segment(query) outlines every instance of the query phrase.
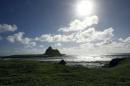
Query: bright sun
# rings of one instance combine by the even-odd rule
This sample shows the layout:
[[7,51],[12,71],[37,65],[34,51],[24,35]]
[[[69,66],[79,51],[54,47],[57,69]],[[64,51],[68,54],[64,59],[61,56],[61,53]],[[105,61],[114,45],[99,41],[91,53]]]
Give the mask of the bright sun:
[[78,15],[83,16],[90,15],[93,11],[93,3],[89,0],[80,0],[82,1],[78,2],[76,10],[77,10]]

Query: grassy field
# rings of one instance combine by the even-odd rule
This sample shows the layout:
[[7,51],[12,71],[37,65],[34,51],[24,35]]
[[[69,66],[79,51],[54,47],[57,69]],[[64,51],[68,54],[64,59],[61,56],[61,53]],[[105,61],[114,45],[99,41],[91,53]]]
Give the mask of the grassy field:
[[54,63],[39,62],[33,61],[4,61],[0,60],[0,86],[130,86],[130,59],[126,59],[126,60],[121,61],[118,66],[110,68],[109,68],[89,69],[81,67],[75,68],[77,67],[70,67]]

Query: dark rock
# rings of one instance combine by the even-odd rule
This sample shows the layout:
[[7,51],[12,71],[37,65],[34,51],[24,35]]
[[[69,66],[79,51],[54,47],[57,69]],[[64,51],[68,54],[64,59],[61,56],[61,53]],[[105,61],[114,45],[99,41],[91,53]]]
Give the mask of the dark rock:
[[113,67],[119,64],[119,62],[120,62],[126,58],[114,58],[116,59],[112,59],[109,64],[108,66],[111,67]]
[[63,60],[62,60],[58,63],[64,65],[67,63]]
[[52,56],[50,57],[57,56],[62,56],[62,55],[57,49],[53,49],[51,46],[49,47],[48,48],[45,52],[46,57],[47,56]]

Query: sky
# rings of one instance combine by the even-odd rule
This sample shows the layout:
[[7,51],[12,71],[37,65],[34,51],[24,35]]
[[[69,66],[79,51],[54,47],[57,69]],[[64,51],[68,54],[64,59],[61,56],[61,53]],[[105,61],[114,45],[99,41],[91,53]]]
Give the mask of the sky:
[[[49,46],[59,49],[62,53],[76,55],[98,54],[119,53],[130,53],[130,0],[0,0],[0,55],[4,55],[25,54],[34,54],[44,53],[45,49]],[[92,3],[93,9],[90,14],[84,15],[80,15],[77,11],[77,7],[81,2],[82,1],[88,1]],[[83,12],[88,12],[88,8],[90,7],[86,6],[81,9],[78,9]],[[85,7],[84,11],[81,10]]]

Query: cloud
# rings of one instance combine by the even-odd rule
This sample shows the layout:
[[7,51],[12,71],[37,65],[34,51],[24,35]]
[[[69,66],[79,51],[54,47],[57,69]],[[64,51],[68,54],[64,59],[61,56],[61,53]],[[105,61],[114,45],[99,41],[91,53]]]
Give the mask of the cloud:
[[71,35],[62,35],[60,34],[56,35],[48,34],[44,34],[39,37],[37,37],[36,36],[35,41],[46,42],[70,42],[72,40],[73,36],[73,34]]
[[39,45],[40,48],[44,48],[44,45]]
[[113,35],[113,31],[115,31],[111,28],[109,28],[103,31],[96,31],[95,28],[90,28],[85,30],[77,32],[76,32],[66,35],[60,34],[56,35],[48,34],[44,34],[39,37],[36,37],[35,39],[36,41],[47,42],[66,42],[81,43],[95,43],[106,44],[111,42]]
[[130,37],[128,37],[124,39],[120,38],[119,37],[119,41],[120,45],[123,45],[127,47],[130,47]]
[[113,36],[113,31],[115,31],[111,28],[109,28],[103,31],[96,31],[95,28],[90,28],[86,30],[81,32],[77,32],[75,35],[75,38],[74,38],[77,43],[93,43],[102,42],[106,42],[111,40]]
[[74,31],[78,31],[86,29],[91,26],[95,24],[99,24],[98,23],[99,20],[97,16],[90,16],[88,17],[87,17],[83,20],[81,20],[83,21],[76,19],[70,23],[68,27],[64,27],[57,30],[59,31],[68,32]]
[[39,36],[41,37],[36,37],[35,40],[38,41],[42,41],[45,42],[43,41],[52,42],[53,40],[53,38],[51,34],[45,34],[43,35]]
[[0,24],[0,32],[12,31],[10,32],[12,32],[17,30],[17,26],[14,24],[15,25],[4,24]]
[[130,43],[126,42],[125,43],[123,42],[116,41],[112,41],[109,43],[105,44],[97,45],[97,43],[89,43],[79,44],[79,46],[65,47],[62,49],[62,52],[72,55],[84,55],[82,56],[87,55],[100,55],[107,54],[122,53],[129,53],[130,49]]
[[33,42],[31,38],[25,37],[24,36],[25,33],[23,32],[19,32],[15,34],[7,37],[7,40],[12,43],[16,43],[14,42],[18,43],[16,42],[23,44],[27,46],[27,47],[36,46],[36,42]]
[[57,43],[53,46],[57,47],[61,47],[63,45],[61,43]]
[[124,39],[120,38],[119,39],[120,42],[129,43],[130,43],[130,37],[128,37]]

